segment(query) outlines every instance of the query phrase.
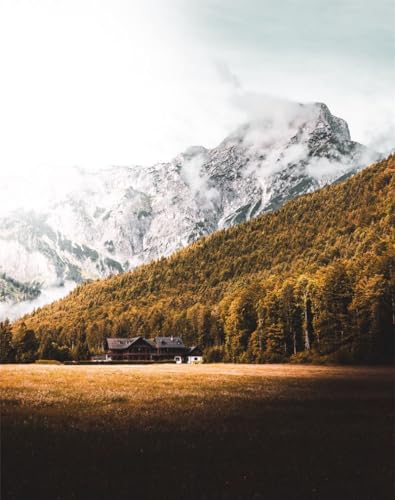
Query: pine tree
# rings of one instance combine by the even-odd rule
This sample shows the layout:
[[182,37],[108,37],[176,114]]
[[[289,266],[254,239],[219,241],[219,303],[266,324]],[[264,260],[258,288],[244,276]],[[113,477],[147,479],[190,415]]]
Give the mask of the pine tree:
[[15,335],[15,339],[16,361],[22,363],[28,363],[33,362],[37,359],[39,343],[38,342],[34,331],[26,327],[25,323],[22,322],[17,330]]
[[227,356],[231,361],[236,362],[243,361],[243,355],[247,350],[250,336],[257,329],[257,316],[255,299],[253,290],[247,289],[239,291],[235,296],[230,305],[227,316],[224,322],[225,342],[225,347]]
[[15,362],[15,350],[13,346],[12,339],[12,330],[10,322],[6,319],[4,322],[0,322],[0,363],[10,363]]
[[353,348],[354,356],[358,359],[364,360],[367,362],[375,362],[381,359],[386,358],[391,359],[393,351],[393,347],[389,341],[393,341],[392,328],[392,316],[391,299],[384,275],[375,275],[371,277],[363,277],[356,285],[354,298],[352,303],[350,309],[354,317],[354,327]]
[[289,281],[286,281],[283,286],[280,293],[281,307],[281,317],[283,325],[285,339],[287,346],[287,353],[295,355],[301,348],[302,327],[301,322],[301,313],[300,308],[297,303],[293,282]]
[[90,356],[90,352],[87,343],[83,340],[79,340],[76,345],[71,354],[74,361],[88,360]]
[[342,347],[350,344],[351,336],[351,329],[349,307],[352,300],[352,285],[345,266],[341,261],[336,261],[322,270],[317,277],[316,281],[317,285],[315,293],[315,305],[314,307],[315,319],[314,323],[315,329],[319,334],[320,344],[320,348],[323,352],[328,353],[335,351]]
[[[312,302],[312,291],[314,288],[314,283],[312,279],[306,275],[302,274],[297,281],[296,288],[296,292],[299,298],[299,304],[302,315],[303,335],[304,351],[310,351],[314,336]],[[316,334],[317,340],[317,346],[320,350],[320,335],[318,331]]]

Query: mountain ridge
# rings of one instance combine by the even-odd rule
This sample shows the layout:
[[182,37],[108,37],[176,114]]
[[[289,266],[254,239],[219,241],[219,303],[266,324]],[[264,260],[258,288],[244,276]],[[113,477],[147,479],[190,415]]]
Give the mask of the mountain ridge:
[[293,197],[313,191],[346,175],[350,175],[367,164],[367,159],[377,158],[377,154],[352,141],[346,121],[332,115],[326,105],[319,103],[301,105],[290,103],[275,116],[242,126],[213,149],[196,146],[189,148],[168,163],[162,163],[149,167],[112,167],[104,172],[87,172],[81,169],[74,169],[74,185],[46,211],[17,211],[2,218],[0,222],[0,270],[20,282],[40,282],[44,286],[61,285],[65,282],[79,283],[129,270],[135,266],[169,254],[218,229],[240,223],[264,212],[274,210]]
[[395,189],[395,156],[371,166],[347,180],[290,201],[277,211],[215,233],[197,241],[167,258],[162,258],[124,274],[82,285],[64,299],[36,311],[14,325],[15,333],[21,328],[32,329],[41,339],[47,336],[71,347],[71,342],[81,341],[93,352],[99,350],[106,336],[131,336],[180,335],[189,343],[199,343],[218,360],[237,361],[280,361],[315,353],[320,356],[335,354],[345,356],[355,361],[377,361],[392,359],[392,310],[395,291],[394,263]]

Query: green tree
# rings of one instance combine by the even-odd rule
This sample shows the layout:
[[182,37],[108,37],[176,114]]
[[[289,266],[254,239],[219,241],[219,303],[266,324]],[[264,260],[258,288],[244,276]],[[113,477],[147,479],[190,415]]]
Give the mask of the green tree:
[[34,331],[26,327],[25,323],[22,322],[19,326],[16,332],[15,337],[16,361],[22,363],[27,363],[34,362],[37,358],[38,354],[37,352],[39,345]]
[[303,348],[302,336],[301,311],[295,295],[294,284],[290,281],[286,281],[283,285],[280,292],[281,308],[281,316],[284,332],[285,341],[287,345],[287,354],[295,354]]
[[51,338],[50,336],[46,335],[41,339],[38,351],[38,358],[41,359],[55,360],[62,361],[66,361],[70,359],[70,351],[68,347],[59,345],[56,341]]
[[354,333],[352,345],[352,350],[356,358],[368,362],[375,362],[386,357],[390,362],[393,352],[393,335],[391,297],[388,285],[383,275],[375,275],[370,277],[364,277],[357,283],[353,300],[350,309],[353,314],[354,320]]
[[71,353],[73,360],[77,361],[84,360],[88,360],[90,356],[90,352],[87,343],[83,340],[79,340],[74,348]]
[[0,363],[10,363],[15,362],[15,351],[12,340],[12,331],[10,322],[6,319],[4,322],[0,322]]
[[246,289],[242,289],[237,291],[230,305],[227,315],[224,322],[225,344],[225,349],[227,358],[234,362],[244,361],[248,346],[250,337],[257,327],[257,319],[256,302],[257,298],[254,290]]
[[320,344],[320,350],[325,353],[330,353],[350,343],[351,337],[351,328],[349,307],[352,301],[352,284],[345,265],[341,261],[336,261],[326,267],[316,275],[316,287],[314,297],[314,329],[319,334]]
[[[312,304],[312,297],[314,286],[314,281],[308,276],[303,274],[299,276],[296,285],[296,292],[298,296],[300,309],[302,318],[303,338],[304,350],[308,352],[311,348],[314,336],[314,334]],[[317,332],[316,337],[318,348],[319,348],[320,341],[319,332]]]

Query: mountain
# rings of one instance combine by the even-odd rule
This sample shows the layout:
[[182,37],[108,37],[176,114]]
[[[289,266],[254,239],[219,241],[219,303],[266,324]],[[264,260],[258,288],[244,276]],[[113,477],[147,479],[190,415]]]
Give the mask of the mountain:
[[9,277],[5,274],[0,275],[0,276],[0,301],[3,301],[7,299],[10,299],[17,302],[25,300],[32,300],[36,298],[40,295],[40,283],[22,283],[17,281]]
[[203,238],[171,256],[139,267],[133,271],[80,286],[67,297],[36,311],[14,325],[16,337],[31,329],[42,342],[56,342],[69,350],[77,343],[98,353],[106,336],[136,336],[181,335],[186,343],[197,343],[205,347],[209,359],[252,362],[315,359],[310,356],[326,356],[333,360],[368,361],[391,360],[393,354],[395,278],[395,230],[395,156],[391,156],[348,179],[286,203],[283,207],[274,212]]
[[[73,283],[79,283],[129,270],[140,264],[165,256],[219,229],[234,225],[280,207],[286,201],[349,175],[379,156],[351,139],[346,122],[332,115],[324,103],[286,105],[271,116],[242,126],[215,148],[192,147],[169,162],[147,167],[114,167],[96,172],[75,168],[70,170],[68,178],[60,180],[56,186],[56,197],[39,210],[14,210],[3,215],[0,221],[0,271],[17,281],[47,287]],[[8,298],[4,292],[0,300]],[[43,185],[47,180],[38,178]]]

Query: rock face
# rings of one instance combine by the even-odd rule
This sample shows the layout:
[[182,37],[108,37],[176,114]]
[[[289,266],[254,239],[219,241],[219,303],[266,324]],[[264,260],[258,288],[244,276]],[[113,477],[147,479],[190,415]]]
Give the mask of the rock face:
[[11,300],[15,302],[28,301],[36,299],[40,294],[40,283],[33,283],[28,284],[19,282],[9,277],[5,274],[0,274],[0,301]]
[[[351,140],[346,122],[332,115],[324,104],[315,103],[305,105],[293,104],[278,116],[274,116],[242,126],[215,148],[192,147],[169,162],[147,167],[115,167],[95,172],[72,169],[73,183],[62,195],[39,211],[15,210],[3,216],[0,222],[0,273],[5,273],[10,278],[25,283],[40,282],[42,287],[60,285],[66,281],[77,283],[130,269],[141,263],[166,255],[218,229],[245,221],[261,213],[275,209],[291,198],[313,191],[352,173],[378,158],[377,154]],[[5,285],[0,300],[7,299],[7,289]]]

